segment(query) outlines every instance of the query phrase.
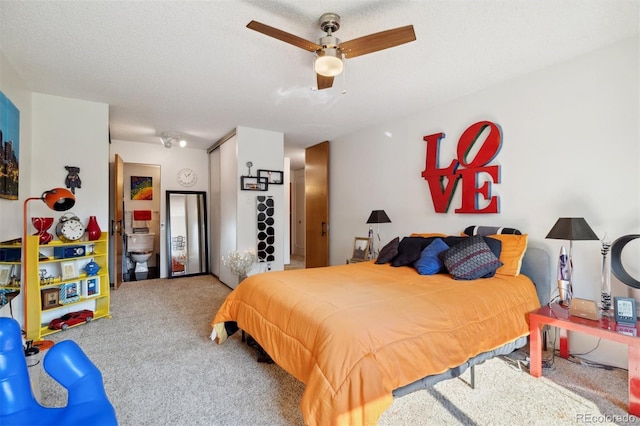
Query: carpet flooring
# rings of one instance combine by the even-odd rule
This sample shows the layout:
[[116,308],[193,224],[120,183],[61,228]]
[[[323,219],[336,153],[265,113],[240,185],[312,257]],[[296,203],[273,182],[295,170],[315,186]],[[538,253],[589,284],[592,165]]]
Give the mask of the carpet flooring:
[[[116,410],[120,425],[304,425],[298,406],[305,386],[275,364],[257,363],[255,350],[241,341],[239,332],[220,346],[210,340],[210,321],[230,290],[210,275],[167,280],[159,279],[125,283],[112,294],[112,318],[98,320],[47,337],[54,342],[70,338],[78,343],[102,372],[106,391]],[[379,425],[506,425],[521,424],[544,425],[570,425],[586,423],[611,424],[636,424],[638,419],[627,414],[627,372],[619,369],[607,370],[574,363],[555,357],[553,367],[543,371],[544,378],[534,379],[516,361],[526,359],[527,351],[517,351],[507,359],[493,359],[476,367],[476,390],[468,386],[468,372],[460,378],[439,383],[429,390],[419,391],[397,399],[380,419]],[[42,405],[65,406],[66,391],[41,370],[40,377]],[[543,358],[551,359],[552,353],[546,353]]]

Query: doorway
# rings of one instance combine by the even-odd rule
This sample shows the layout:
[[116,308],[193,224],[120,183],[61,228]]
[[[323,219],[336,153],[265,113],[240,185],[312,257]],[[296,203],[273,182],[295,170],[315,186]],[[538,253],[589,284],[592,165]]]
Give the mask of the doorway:
[[133,163],[123,163],[123,248],[122,265],[116,265],[121,267],[123,272],[123,282],[160,278],[160,229],[161,187],[160,182],[161,174],[160,165]]

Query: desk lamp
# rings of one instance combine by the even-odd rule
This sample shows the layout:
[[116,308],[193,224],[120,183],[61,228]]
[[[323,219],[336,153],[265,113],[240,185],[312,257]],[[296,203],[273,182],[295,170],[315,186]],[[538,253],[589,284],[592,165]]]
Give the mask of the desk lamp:
[[559,218],[545,238],[550,239],[561,239],[570,241],[570,248],[567,260],[565,248],[562,245],[558,265],[558,288],[561,305],[565,307],[569,307],[573,294],[572,280],[573,276],[572,247],[574,240],[600,240],[587,223],[584,218]]

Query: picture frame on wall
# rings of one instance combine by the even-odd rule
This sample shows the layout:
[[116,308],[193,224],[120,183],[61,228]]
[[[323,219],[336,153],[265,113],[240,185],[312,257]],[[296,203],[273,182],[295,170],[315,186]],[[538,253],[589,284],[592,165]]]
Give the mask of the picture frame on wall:
[[60,306],[59,300],[60,292],[60,288],[57,287],[53,288],[41,289],[41,295],[42,309],[44,310],[54,308]]
[[78,271],[77,266],[75,261],[69,261],[60,263],[61,269],[61,274],[62,280],[68,280],[73,279],[78,277]]
[[369,252],[370,239],[367,237],[355,237],[353,249],[351,257],[350,262],[361,262],[367,260],[367,256]]
[[258,177],[266,179],[268,184],[272,184],[281,185],[283,184],[284,178],[283,171],[268,170],[260,169],[258,171]]
[[241,190],[267,191],[268,187],[268,182],[266,178],[250,176],[241,176]]

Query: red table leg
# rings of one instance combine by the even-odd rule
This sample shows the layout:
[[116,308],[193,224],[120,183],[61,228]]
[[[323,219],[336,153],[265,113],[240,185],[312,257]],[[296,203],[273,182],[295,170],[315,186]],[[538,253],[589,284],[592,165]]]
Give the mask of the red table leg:
[[541,363],[542,354],[541,339],[541,329],[540,325],[533,315],[530,315],[530,374],[535,377],[540,377],[542,372]]
[[636,416],[640,416],[640,346],[633,345],[629,345],[628,350],[628,374],[629,396],[629,413]]

